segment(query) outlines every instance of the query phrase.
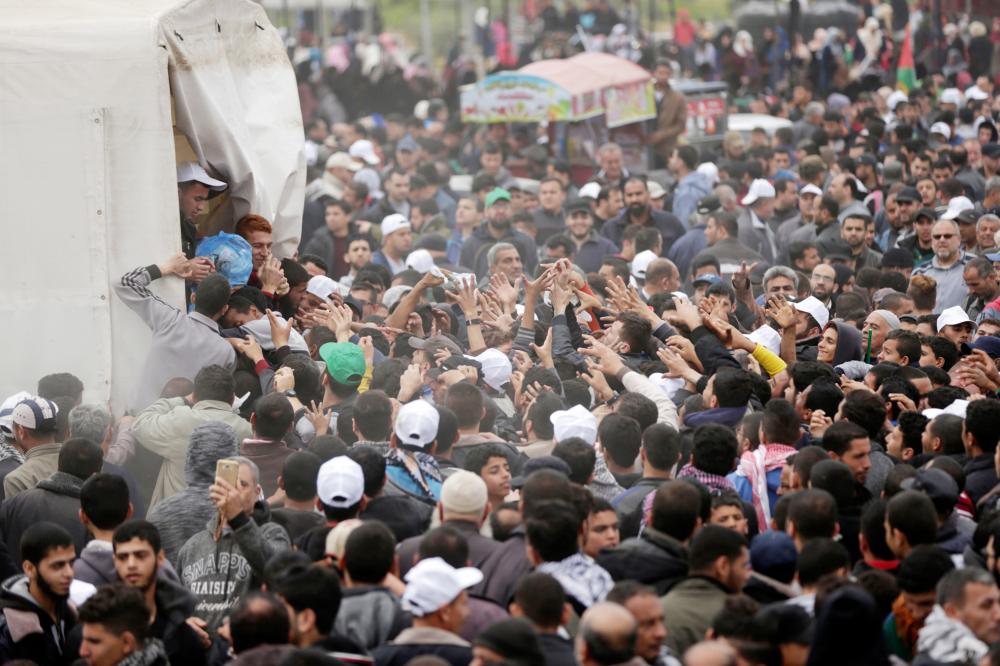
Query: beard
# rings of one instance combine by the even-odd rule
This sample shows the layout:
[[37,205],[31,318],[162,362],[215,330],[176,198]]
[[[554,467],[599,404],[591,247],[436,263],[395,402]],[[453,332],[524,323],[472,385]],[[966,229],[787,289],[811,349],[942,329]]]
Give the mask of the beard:
[[41,572],[38,572],[36,581],[39,588],[43,593],[58,604],[67,602],[70,594],[59,594],[55,592]]
[[646,204],[640,204],[636,203],[628,206],[628,210],[630,215],[635,216],[639,216],[644,214],[647,208]]
[[512,223],[510,218],[489,219],[489,225],[498,230],[506,230],[510,228]]

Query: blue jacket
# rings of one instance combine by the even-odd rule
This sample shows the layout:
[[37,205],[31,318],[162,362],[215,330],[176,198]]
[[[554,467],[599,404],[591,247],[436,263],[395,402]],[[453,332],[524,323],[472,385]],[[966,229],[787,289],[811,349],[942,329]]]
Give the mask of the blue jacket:
[[676,264],[682,281],[686,279],[693,259],[708,246],[704,226],[700,225],[694,227],[683,235],[667,252],[665,256]]
[[[726,477],[735,487],[737,492],[742,500],[752,503],[752,490],[750,480],[737,472],[733,472]],[[779,498],[777,492],[780,485],[780,481],[782,470],[781,468],[777,468],[766,473],[769,505],[773,510]]]
[[681,179],[674,190],[672,211],[682,224],[687,225],[691,215],[696,209],[699,200],[711,193],[712,187],[709,178],[700,172],[693,171]]

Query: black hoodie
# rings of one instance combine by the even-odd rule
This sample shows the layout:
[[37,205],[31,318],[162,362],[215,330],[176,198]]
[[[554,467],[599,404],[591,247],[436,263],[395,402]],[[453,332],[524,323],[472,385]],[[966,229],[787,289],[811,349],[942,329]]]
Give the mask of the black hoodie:
[[77,653],[69,649],[66,638],[67,633],[77,624],[75,610],[66,602],[61,603],[57,611],[58,622],[54,621],[45,610],[40,607],[30,593],[28,579],[24,574],[8,578],[0,587],[0,664],[17,659],[27,659],[44,666],[59,666],[71,664],[76,658]]

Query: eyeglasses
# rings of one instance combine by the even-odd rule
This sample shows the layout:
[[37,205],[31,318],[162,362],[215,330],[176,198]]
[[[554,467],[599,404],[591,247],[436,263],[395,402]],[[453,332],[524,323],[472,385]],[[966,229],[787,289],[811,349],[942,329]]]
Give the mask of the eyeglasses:
[[935,240],[949,239],[954,237],[957,235],[955,234],[934,234],[936,235],[932,235],[932,239]]

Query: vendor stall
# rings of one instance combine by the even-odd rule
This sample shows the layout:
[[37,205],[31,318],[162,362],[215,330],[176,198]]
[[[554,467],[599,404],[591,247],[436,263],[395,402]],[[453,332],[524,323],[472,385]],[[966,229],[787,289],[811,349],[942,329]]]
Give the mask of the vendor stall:
[[632,170],[645,170],[647,157],[644,146],[645,122],[657,116],[651,75],[646,70],[627,60],[605,53],[583,53],[570,58],[538,61],[518,70],[498,73],[461,89],[460,104],[462,121],[468,123],[547,123],[556,154],[569,159],[574,171],[574,180],[581,181],[589,177],[597,148],[607,141],[614,141],[623,147],[625,166]]

